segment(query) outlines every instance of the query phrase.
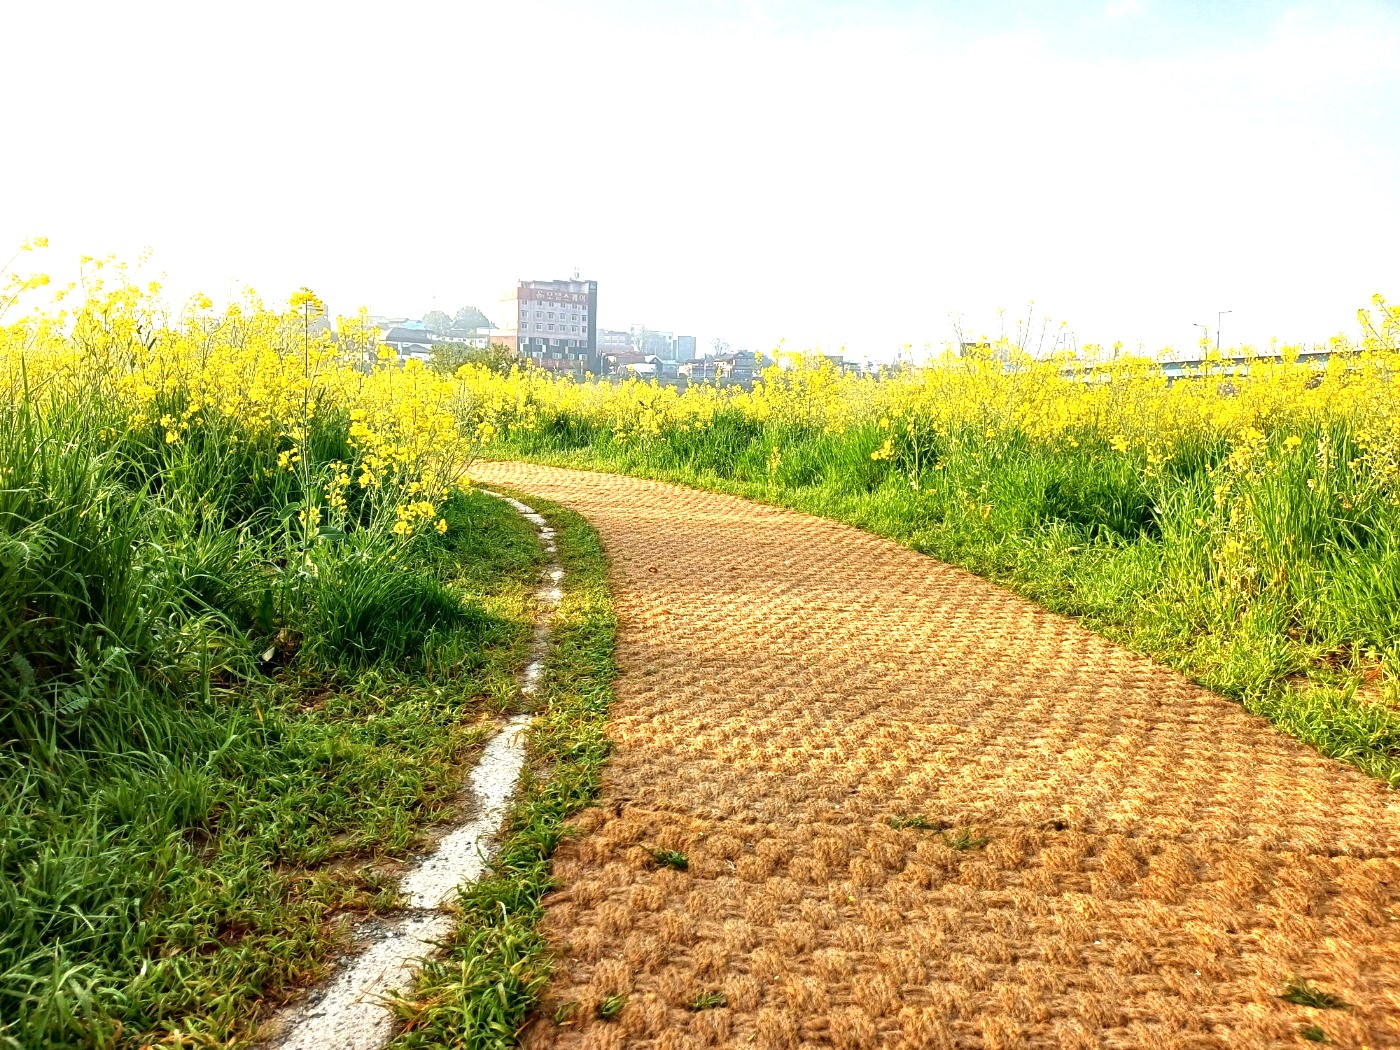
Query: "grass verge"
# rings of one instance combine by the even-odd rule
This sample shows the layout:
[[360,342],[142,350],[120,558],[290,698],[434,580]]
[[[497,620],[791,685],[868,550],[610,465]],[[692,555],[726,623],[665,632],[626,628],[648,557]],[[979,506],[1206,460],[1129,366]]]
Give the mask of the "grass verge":
[[609,749],[606,727],[614,674],[615,617],[607,582],[607,562],[595,531],[578,515],[534,496],[521,496],[556,527],[565,580],[536,715],[529,734],[530,761],[517,799],[503,827],[500,845],[486,876],[461,894],[461,920],[444,957],[429,963],[421,972],[415,994],[395,1007],[405,1026],[390,1046],[396,1050],[433,1047],[502,1048],[513,1046],[548,980],[552,967],[547,945],[537,928],[543,909],[543,898],[551,887],[550,860],[560,841],[569,833],[568,819],[596,796]]
[[[356,586],[339,588],[333,612],[313,598],[301,609],[292,653],[273,645],[270,661],[195,667],[186,684],[157,691],[137,675],[92,684],[93,720],[121,701],[131,705],[130,731],[100,751],[71,731],[11,738],[0,752],[0,1048],[236,1045],[249,1036],[259,1008],[318,978],[345,933],[338,917],[392,908],[394,861],[414,850],[424,829],[453,816],[459,784],[498,712],[515,703],[515,679],[531,638],[530,597],[541,554],[533,529],[505,504],[479,493],[462,493],[443,509],[452,521],[447,534],[391,553],[381,550],[354,566]],[[448,611],[423,639],[405,639],[393,611],[425,594]],[[228,624],[220,638],[231,649],[260,655],[269,644],[258,628]],[[230,578],[228,563],[209,558],[202,569],[206,583]],[[287,646],[292,628],[274,628]]]

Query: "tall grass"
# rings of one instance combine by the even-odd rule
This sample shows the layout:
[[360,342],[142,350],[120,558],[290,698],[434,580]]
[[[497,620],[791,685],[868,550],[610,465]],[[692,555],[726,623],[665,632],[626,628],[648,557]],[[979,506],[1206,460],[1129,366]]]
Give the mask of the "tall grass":
[[[461,762],[486,730],[481,715],[510,701],[512,673],[528,637],[526,584],[539,555],[532,531],[493,500],[460,492],[436,506],[446,530],[397,537],[378,507],[351,488],[343,526],[308,540],[295,515],[306,505],[303,481],[349,459],[349,413],[321,412],[298,443],[307,471],[277,469],[277,451],[234,420],[210,412],[170,440],[157,412],[143,419],[99,383],[79,395],[58,384],[35,392],[19,377],[0,401],[0,1047],[117,1046],[179,1030],[195,1041],[222,1041],[249,1031],[259,999],[278,996],[317,971],[338,935],[333,912],[387,907],[393,894],[369,860],[406,851],[420,828],[450,807]],[[173,414],[186,389],[174,382],[162,396]]]

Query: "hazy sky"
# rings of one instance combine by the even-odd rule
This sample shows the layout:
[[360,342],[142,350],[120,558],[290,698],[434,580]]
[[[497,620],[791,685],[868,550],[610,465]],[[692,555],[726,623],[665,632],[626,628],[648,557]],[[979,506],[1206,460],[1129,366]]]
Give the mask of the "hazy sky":
[[175,287],[224,295],[248,283],[274,300],[307,283],[340,312],[418,313],[472,302],[501,322],[495,298],[518,277],[598,279],[603,325],[642,323],[759,348],[821,344],[887,357],[901,344],[951,339],[955,313],[968,333],[998,332],[997,310],[1067,320],[1080,340],[1186,346],[1226,308],[1225,340],[1316,339],[1354,326],[1354,312],[1375,290],[1400,298],[1400,5],[1370,2],[859,2],[360,2],[76,3],[48,0],[7,9],[0,90],[5,106],[0,247],[47,233],[52,271],[81,255],[150,248]]

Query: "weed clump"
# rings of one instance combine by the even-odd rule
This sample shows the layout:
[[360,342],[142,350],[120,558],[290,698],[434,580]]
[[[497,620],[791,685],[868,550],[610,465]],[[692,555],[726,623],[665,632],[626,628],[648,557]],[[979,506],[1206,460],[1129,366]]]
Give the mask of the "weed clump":
[[580,1004],[575,1000],[570,1000],[558,1005],[552,1015],[553,1023],[558,1027],[565,1027],[572,1024],[577,1013]]
[[354,668],[376,663],[421,662],[428,651],[447,642],[451,635],[464,629],[479,637],[487,626],[480,610],[467,607],[459,596],[432,575],[389,562],[370,549],[339,558],[317,575],[306,629],[311,641],[307,655],[332,665],[339,664]]
[[943,834],[944,841],[949,848],[956,851],[968,851],[982,848],[990,842],[990,837],[977,835],[970,828],[962,828],[954,835]]
[[931,819],[920,815],[905,817],[893,817],[888,820],[891,828],[900,829],[943,831],[950,827],[945,821]]
[[596,1012],[598,1019],[605,1021],[611,1021],[617,1018],[626,1004],[627,996],[619,993],[607,996],[598,1006]]
[[686,855],[678,850],[670,849],[652,849],[648,851],[653,861],[657,866],[666,867],[682,871],[689,870],[689,861]]
[[1344,1000],[1317,987],[1304,979],[1298,979],[1291,982],[1280,998],[1296,1005],[1319,1009],[1345,1009],[1348,1005]]
[[693,1012],[698,1012],[713,1009],[728,1007],[728,999],[722,991],[714,990],[700,993],[686,1005]]

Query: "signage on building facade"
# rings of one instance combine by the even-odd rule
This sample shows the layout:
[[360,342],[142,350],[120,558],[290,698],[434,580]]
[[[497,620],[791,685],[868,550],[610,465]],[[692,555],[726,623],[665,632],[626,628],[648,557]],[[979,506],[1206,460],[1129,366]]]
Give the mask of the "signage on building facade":
[[539,300],[585,304],[589,301],[586,293],[570,292],[547,289],[539,289],[526,286],[521,288],[519,297],[523,300]]

